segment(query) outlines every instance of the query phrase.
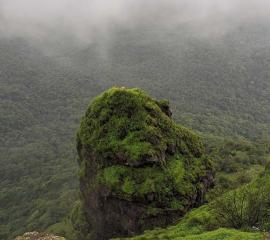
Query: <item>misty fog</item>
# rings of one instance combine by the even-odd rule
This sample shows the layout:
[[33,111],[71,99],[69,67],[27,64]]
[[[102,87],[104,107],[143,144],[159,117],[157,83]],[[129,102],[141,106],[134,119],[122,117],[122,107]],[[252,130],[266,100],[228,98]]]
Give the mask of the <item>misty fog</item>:
[[185,25],[192,29],[193,33],[200,36],[209,37],[221,36],[234,28],[246,23],[257,21],[269,23],[270,17],[270,2],[266,0],[171,0],[150,0],[146,1],[138,0],[51,0],[44,1],[40,0],[0,0],[0,36],[7,38],[19,37],[28,40],[36,41],[49,46],[56,44],[60,39],[78,45],[84,45],[100,39],[107,44],[119,28],[120,29],[132,30],[139,27],[146,26],[161,33],[165,30],[174,30],[176,27]]

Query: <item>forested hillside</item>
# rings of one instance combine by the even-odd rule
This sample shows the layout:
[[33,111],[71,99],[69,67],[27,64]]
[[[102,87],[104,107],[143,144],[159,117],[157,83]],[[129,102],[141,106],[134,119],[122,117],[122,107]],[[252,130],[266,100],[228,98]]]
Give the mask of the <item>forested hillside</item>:
[[[174,120],[197,131],[207,139],[209,150],[218,160],[216,164],[219,171],[217,180],[225,188],[232,188],[241,182],[250,182],[243,175],[250,178],[261,173],[269,152],[267,142],[270,132],[270,45],[270,27],[266,25],[252,25],[248,24],[235,29],[215,38],[210,38],[196,34],[184,25],[172,30],[162,29],[156,27],[142,26],[132,30],[118,29],[108,43],[95,42],[79,48],[67,44],[64,52],[56,46],[48,51],[44,48],[21,39],[0,38],[0,93],[1,103],[0,112],[1,150],[0,187],[0,239],[7,239],[29,230],[50,231],[65,235],[68,230],[69,221],[67,220],[72,204],[78,199],[76,173],[75,133],[79,125],[79,119],[92,98],[110,86],[136,86],[148,91],[153,97],[169,99],[174,113]],[[245,172],[239,173],[243,166]]]
[[[55,66],[49,59],[41,55],[39,51],[31,49],[25,42],[19,41],[1,41],[0,47],[1,51],[0,61],[1,67],[1,145],[1,167],[0,171],[1,187],[0,199],[1,203],[1,226],[0,235],[2,240],[22,232],[26,229],[44,229],[65,217],[70,206],[77,199],[76,166],[76,156],[73,143],[80,113],[80,107],[86,103],[80,93],[85,90],[79,86],[86,78],[77,73],[71,72],[67,69]],[[83,87],[88,86],[93,91],[88,91],[87,101],[95,92],[100,91],[94,83],[86,82]]]
[[[99,52],[99,46],[93,45],[74,54],[64,55],[71,61],[73,66],[101,81],[109,84],[128,86],[135,86],[145,89],[155,96],[169,99],[176,112],[176,118],[190,127],[219,135],[236,136],[243,136],[251,139],[269,135],[269,91],[270,87],[269,56],[270,46],[269,42],[270,30],[267,25],[254,24],[239,27],[221,36],[200,36],[192,27],[180,26],[172,31],[151,26],[145,26],[130,32],[122,30],[117,33],[106,47],[106,57]],[[96,59],[89,57],[98,55]]]

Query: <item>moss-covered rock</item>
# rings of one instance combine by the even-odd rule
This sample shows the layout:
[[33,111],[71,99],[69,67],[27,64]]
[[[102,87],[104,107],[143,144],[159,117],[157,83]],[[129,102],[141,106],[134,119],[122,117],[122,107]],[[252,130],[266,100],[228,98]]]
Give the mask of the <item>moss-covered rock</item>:
[[16,237],[15,240],[65,240],[65,238],[57,236],[50,234],[34,232],[28,232],[26,233],[21,236]]
[[99,96],[92,102],[82,120],[77,139],[77,145],[80,168],[79,172],[83,211],[89,226],[89,231],[93,239],[107,239],[118,236],[129,236],[155,226],[163,226],[172,222],[192,207],[202,203],[204,194],[212,184],[213,180],[212,166],[211,162],[204,154],[203,145],[199,137],[187,129],[176,124],[171,118],[171,112],[167,101],[158,101],[150,97],[144,92],[138,89],[112,88]]

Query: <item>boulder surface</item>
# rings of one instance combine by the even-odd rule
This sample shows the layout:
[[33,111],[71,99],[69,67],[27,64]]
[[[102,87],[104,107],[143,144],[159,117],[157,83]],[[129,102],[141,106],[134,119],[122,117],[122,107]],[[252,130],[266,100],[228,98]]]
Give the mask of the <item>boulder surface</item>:
[[153,99],[143,91],[136,88],[132,89],[124,88],[111,88],[93,100],[81,122],[80,128],[77,135],[77,149],[79,157],[79,171],[82,211],[88,226],[88,236],[95,240],[105,240],[115,237],[122,237],[134,235],[157,226],[166,226],[185,214],[190,208],[200,205],[203,201],[204,194],[213,183],[213,173],[211,161],[204,153],[204,147],[199,137],[191,131],[175,123],[171,117],[171,113],[168,102],[164,100],[160,101]]
[[21,236],[16,237],[15,240],[65,240],[65,238],[49,234],[44,233],[32,232],[28,232],[26,233]]

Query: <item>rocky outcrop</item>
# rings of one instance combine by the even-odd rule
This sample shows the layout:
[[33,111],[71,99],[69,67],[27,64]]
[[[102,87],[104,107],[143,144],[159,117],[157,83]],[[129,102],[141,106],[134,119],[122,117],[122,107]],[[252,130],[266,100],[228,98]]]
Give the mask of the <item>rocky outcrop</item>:
[[167,101],[158,101],[150,97],[144,92],[138,89],[112,88],[99,96],[92,102],[82,120],[77,139],[77,147],[79,158],[79,170],[82,210],[88,226],[88,238],[95,240],[105,240],[116,237],[130,236],[157,226],[165,226],[173,222],[193,207],[201,204],[205,193],[213,183],[213,174],[211,161],[205,156],[203,146],[199,137],[187,129],[176,124],[171,118],[171,112]]
[[26,233],[21,236],[16,237],[15,240],[65,240],[65,238],[57,236],[56,236],[49,234],[34,232],[28,232]]

